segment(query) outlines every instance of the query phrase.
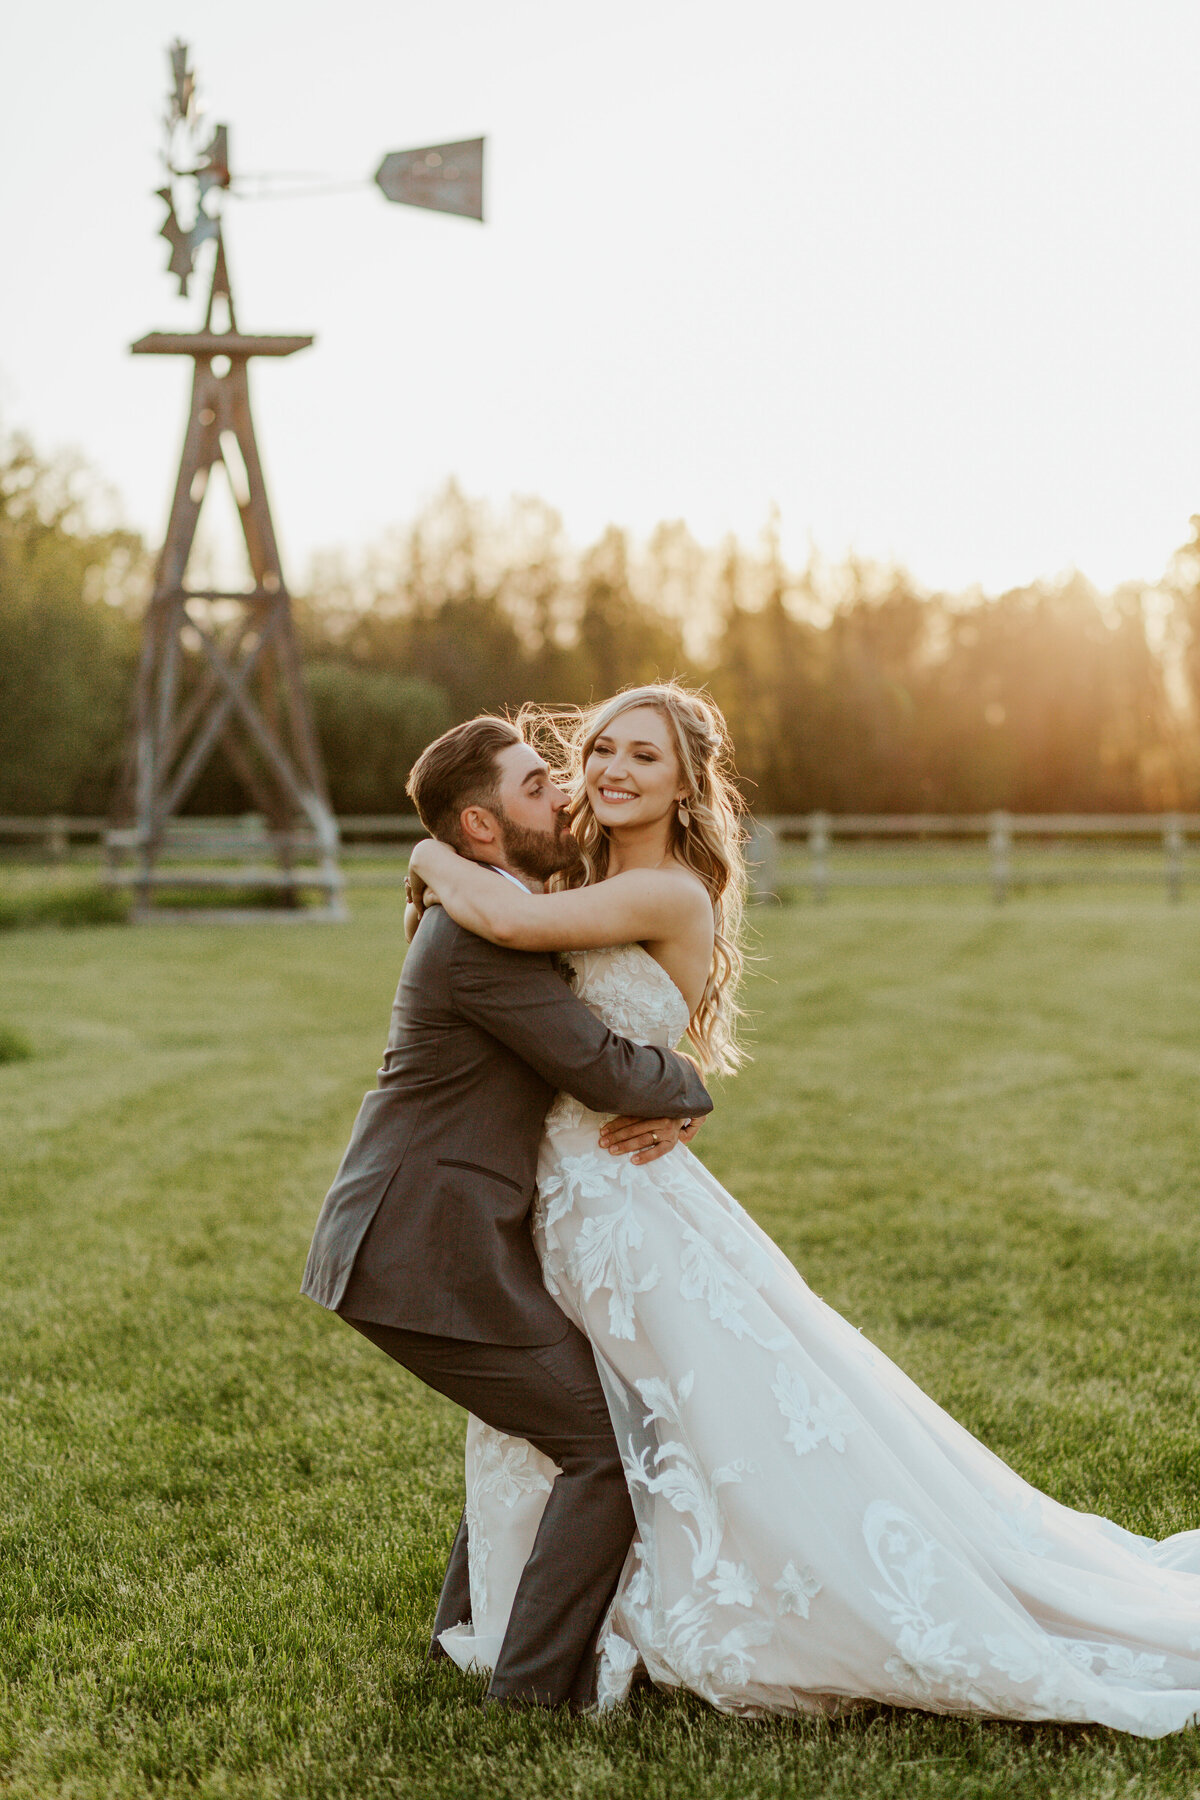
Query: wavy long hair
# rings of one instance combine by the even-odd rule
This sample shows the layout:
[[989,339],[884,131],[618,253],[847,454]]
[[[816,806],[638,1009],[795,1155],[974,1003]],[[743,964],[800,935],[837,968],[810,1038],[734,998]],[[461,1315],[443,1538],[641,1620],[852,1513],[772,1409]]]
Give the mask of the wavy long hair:
[[574,888],[603,880],[609,871],[610,839],[589,801],[583,772],[595,742],[618,715],[637,706],[651,707],[668,722],[675,747],[690,823],[682,825],[674,808],[669,819],[669,847],[675,858],[699,877],[710,895],[715,923],[713,957],[703,995],[690,1021],[689,1035],[704,1070],[732,1073],[746,1057],[737,1040],[737,1025],[743,1014],[736,997],[744,965],[742,942],[746,884],[741,817],[745,806],[734,779],[732,744],[723,714],[708,694],[673,681],[629,688],[582,711],[553,709],[531,704],[520,709],[518,725],[572,789],[571,829],[582,853],[582,866],[555,881]]

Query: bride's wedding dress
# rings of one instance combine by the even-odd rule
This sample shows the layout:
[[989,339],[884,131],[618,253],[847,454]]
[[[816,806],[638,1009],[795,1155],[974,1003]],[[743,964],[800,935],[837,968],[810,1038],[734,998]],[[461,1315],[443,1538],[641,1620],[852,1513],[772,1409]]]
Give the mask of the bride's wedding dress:
[[[622,1700],[639,1659],[657,1683],[687,1687],[726,1711],[832,1712],[863,1698],[945,1713],[1094,1722],[1150,1737],[1175,1731],[1200,1714],[1200,1530],[1157,1543],[1058,1504],[1029,1486],[921,1392],[896,1366],[810,1291],[783,1254],[684,1147],[641,1168],[598,1149],[599,1116],[560,1095],[546,1118],[534,1222],[547,1288],[593,1343],[627,1469],[639,1530],[602,1638],[601,1706]],[[537,1450],[470,1420],[466,1448],[472,1621],[442,1639],[459,1664],[492,1665],[555,1469]],[[687,1029],[687,1005],[665,972],[638,945],[574,954],[578,992],[612,1029],[643,1042],[675,1043]]]

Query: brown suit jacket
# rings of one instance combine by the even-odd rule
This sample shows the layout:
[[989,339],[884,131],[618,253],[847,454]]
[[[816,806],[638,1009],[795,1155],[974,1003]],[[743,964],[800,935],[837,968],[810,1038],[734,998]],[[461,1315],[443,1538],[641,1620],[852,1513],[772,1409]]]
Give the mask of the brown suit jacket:
[[554,1093],[564,1089],[598,1112],[677,1117],[708,1113],[713,1103],[691,1064],[670,1050],[635,1045],[605,1029],[557,972],[551,956],[498,948],[462,929],[439,907],[428,912],[404,962],[378,1087],[364,1098],[347,1150],[317,1221],[301,1291],[322,1305],[350,1317],[445,1337],[509,1345],[548,1344],[563,1337],[568,1322],[545,1290],[528,1223],[544,1118]]

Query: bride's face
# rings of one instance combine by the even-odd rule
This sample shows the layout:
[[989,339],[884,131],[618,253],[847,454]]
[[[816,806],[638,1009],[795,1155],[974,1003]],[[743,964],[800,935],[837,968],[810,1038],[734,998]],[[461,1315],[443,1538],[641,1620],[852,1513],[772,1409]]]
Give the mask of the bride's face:
[[648,825],[668,818],[677,802],[681,787],[681,775],[669,723],[654,707],[636,706],[618,714],[595,739],[583,772],[589,800],[599,823],[609,830]]

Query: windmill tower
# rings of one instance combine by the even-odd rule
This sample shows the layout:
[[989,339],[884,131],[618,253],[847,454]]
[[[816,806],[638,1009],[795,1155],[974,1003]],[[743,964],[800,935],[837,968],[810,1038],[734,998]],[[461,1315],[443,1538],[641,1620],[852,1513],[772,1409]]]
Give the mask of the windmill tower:
[[[320,892],[325,904],[304,917],[344,918],[338,832],[302,680],[299,651],[250,410],[248,363],[255,356],[286,357],[311,346],[312,336],[245,335],[238,328],[222,228],[221,200],[248,187],[230,176],[228,127],[218,124],[206,144],[186,44],[170,46],[171,82],[166,119],[166,185],[157,191],[168,211],[161,233],[171,246],[169,268],[185,297],[202,248],[215,243],[204,325],[194,333],[152,332],[131,346],[134,355],[187,355],[194,363],[191,403],[170,516],[145,620],[130,746],[108,842],[111,880],[134,888],[136,919],[148,919],[169,890],[269,888],[292,917],[302,892]],[[372,178],[388,201],[483,221],[483,137],[387,153]],[[215,475],[224,476],[234,494],[252,583],[241,590],[189,584],[188,575],[200,514]],[[214,837],[179,816],[200,775],[218,749],[263,823],[255,835],[235,828]],[[357,183],[282,174],[253,177],[257,198],[341,192]],[[222,918],[261,917],[272,909],[256,908],[252,915],[222,910]],[[241,868],[213,867],[233,854]],[[189,855],[203,859],[204,867],[180,865]]]
[[[238,326],[218,205],[230,182],[227,126],[218,126],[202,147],[195,84],[186,46],[177,42],[170,50],[172,82],[167,119],[167,185],[159,190],[168,214],[161,233],[172,246],[169,268],[186,296],[199,251],[211,239],[215,245],[204,325],[193,333],[152,332],[131,346],[133,354],[190,356],[194,365],[191,402],[169,521],[145,618],[132,730],[117,829],[108,835],[114,879],[134,888],[136,919],[151,917],[156,899],[169,890],[270,889],[281,909],[293,909],[304,889],[321,893],[325,905],[305,917],[344,918],[338,832],[302,680],[298,644],[251,414],[248,367],[253,356],[287,357],[312,345],[312,337],[247,335]],[[219,474],[233,491],[252,583],[237,589],[190,585],[187,578],[202,507]],[[264,825],[255,835],[232,828],[224,837],[191,833],[178,817],[200,774],[219,748]],[[214,868],[233,853],[264,866]],[[203,857],[205,867],[180,865],[189,855]]]

